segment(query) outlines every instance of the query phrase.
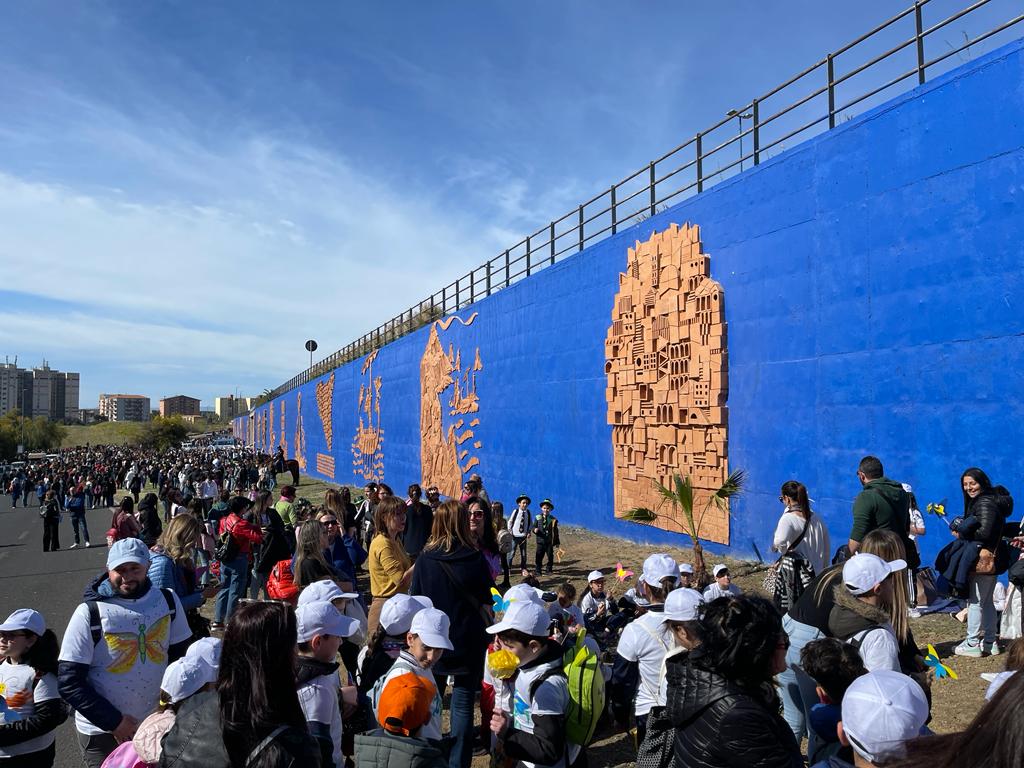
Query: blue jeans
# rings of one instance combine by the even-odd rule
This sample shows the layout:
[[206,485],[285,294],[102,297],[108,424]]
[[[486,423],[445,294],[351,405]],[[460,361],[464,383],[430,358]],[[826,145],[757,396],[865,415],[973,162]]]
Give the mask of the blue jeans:
[[71,521],[76,545],[81,543],[80,532],[80,527],[82,536],[85,542],[89,542],[90,538],[85,513],[84,511],[76,511],[71,513]]
[[[449,768],[469,768],[472,762],[475,730],[473,725],[475,697],[480,688],[480,681],[478,675],[454,675],[450,708],[450,731],[452,743],[449,758]],[[446,686],[446,676],[436,675],[435,679],[442,694]]]
[[996,575],[973,574],[969,577],[968,591],[967,642],[974,646],[980,643],[988,645],[994,644],[997,639],[997,631],[996,612],[993,600],[993,593],[996,581]]
[[248,578],[248,555],[244,554],[232,561],[221,563],[221,588],[217,594],[214,621],[218,623],[226,622],[230,617],[239,599],[244,596]]
[[807,644],[824,636],[818,629],[794,620],[787,614],[783,619],[783,627],[789,637],[790,643],[786,658],[787,668],[775,677],[779,686],[784,710],[784,717],[798,743],[806,733],[808,740],[808,755],[814,755],[818,736],[807,726],[810,709],[819,702],[815,681],[806,674],[800,666],[801,651]]
[[260,573],[253,570],[251,574],[249,585],[249,598],[255,600],[259,598],[259,593],[261,590],[265,592],[266,583],[268,579],[269,574],[265,573]]

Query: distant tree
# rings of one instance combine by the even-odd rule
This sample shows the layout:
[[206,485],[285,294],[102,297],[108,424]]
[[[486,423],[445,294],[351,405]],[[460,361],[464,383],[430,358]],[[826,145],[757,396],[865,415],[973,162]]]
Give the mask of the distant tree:
[[17,410],[13,410],[0,419],[0,453],[5,458],[13,457],[19,444],[23,444],[25,451],[50,451],[58,449],[68,432],[65,427],[44,417],[27,418],[22,416]]
[[145,448],[150,448],[162,451],[179,446],[189,433],[189,429],[180,417],[164,417],[156,416],[144,426],[138,438],[138,444]]

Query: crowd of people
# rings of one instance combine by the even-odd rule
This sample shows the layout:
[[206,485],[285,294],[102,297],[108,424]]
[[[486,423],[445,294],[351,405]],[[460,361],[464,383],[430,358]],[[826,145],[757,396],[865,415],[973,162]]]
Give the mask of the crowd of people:
[[[566,579],[548,592],[538,577],[553,572],[562,537],[550,498],[534,514],[528,494],[518,496],[508,515],[474,474],[457,498],[443,498],[435,485],[413,483],[401,498],[385,483],[369,483],[358,500],[348,488],[330,489],[319,507],[297,496],[295,485],[274,486],[281,461],[239,448],[148,453],[124,448],[73,449],[20,472],[19,495],[28,481],[40,485],[45,551],[59,548],[59,517],[98,503],[111,507],[106,568],[88,583],[59,643],[41,611],[19,608],[0,627],[0,760],[8,767],[53,765],[55,730],[72,711],[83,763],[90,768],[133,766],[401,766],[467,768],[475,755],[489,754],[494,767],[584,767],[596,732],[619,727],[632,736],[637,766],[862,766],[922,766],[933,745],[942,744],[942,759],[961,750],[979,756],[978,731],[990,734],[989,755],[1010,754],[1020,724],[999,711],[1024,697],[1024,640],[1010,650],[1008,672],[992,683],[991,699],[964,734],[929,734],[931,672],[911,632],[919,556],[914,539],[925,531],[910,487],[885,477],[879,459],[865,456],[857,472],[863,487],[854,504],[848,537],[836,553],[803,484],[783,483],[773,549],[780,554],[764,582],[768,598],[742,593],[724,562],[710,569],[659,552],[646,557],[629,591],[613,599],[606,580],[633,581],[621,564],[591,570],[584,585]],[[966,657],[1001,654],[991,613],[992,586],[1024,543],[1008,520],[1013,499],[977,468],[962,473],[964,516],[950,523],[968,607],[967,636],[955,652]],[[213,599],[212,619],[200,609]]]

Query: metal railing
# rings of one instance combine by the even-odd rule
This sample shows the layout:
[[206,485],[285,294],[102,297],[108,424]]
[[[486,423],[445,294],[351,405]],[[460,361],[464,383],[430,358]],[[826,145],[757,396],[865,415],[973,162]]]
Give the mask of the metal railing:
[[[489,261],[272,390],[272,399],[417,329],[507,287],[575,253],[581,252],[588,244],[652,216],[668,206],[703,191],[786,149],[786,142],[805,139],[829,129],[858,114],[895,95],[893,88],[923,84],[929,77],[958,65],[962,53],[1024,21],[1024,13],[1005,20],[971,38],[965,31],[962,45],[954,45],[945,37],[937,43],[932,38],[955,22],[977,14],[996,0],[979,0],[926,27],[923,10],[939,0],[921,0],[759,97],[731,111],[723,119],[529,235]],[[839,73],[837,68],[857,52],[895,33],[898,42]],[[851,95],[852,83],[868,73],[877,77],[866,91]],[[783,107],[774,103],[799,86],[807,90]],[[928,57],[929,41],[943,49],[936,55]],[[735,124],[737,133],[720,136]],[[819,109],[806,118],[803,112]]]

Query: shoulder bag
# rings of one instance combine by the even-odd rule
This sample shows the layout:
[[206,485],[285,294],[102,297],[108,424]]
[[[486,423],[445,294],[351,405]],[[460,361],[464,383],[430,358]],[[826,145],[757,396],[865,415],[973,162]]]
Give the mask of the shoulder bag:
[[808,515],[806,519],[803,528],[798,536],[788,548],[786,554],[781,555],[775,563],[770,567],[763,580],[762,587],[766,593],[774,599],[779,594],[780,586],[780,570],[781,564],[785,557],[794,551],[799,544],[803,541],[808,530],[812,512],[808,511]]

